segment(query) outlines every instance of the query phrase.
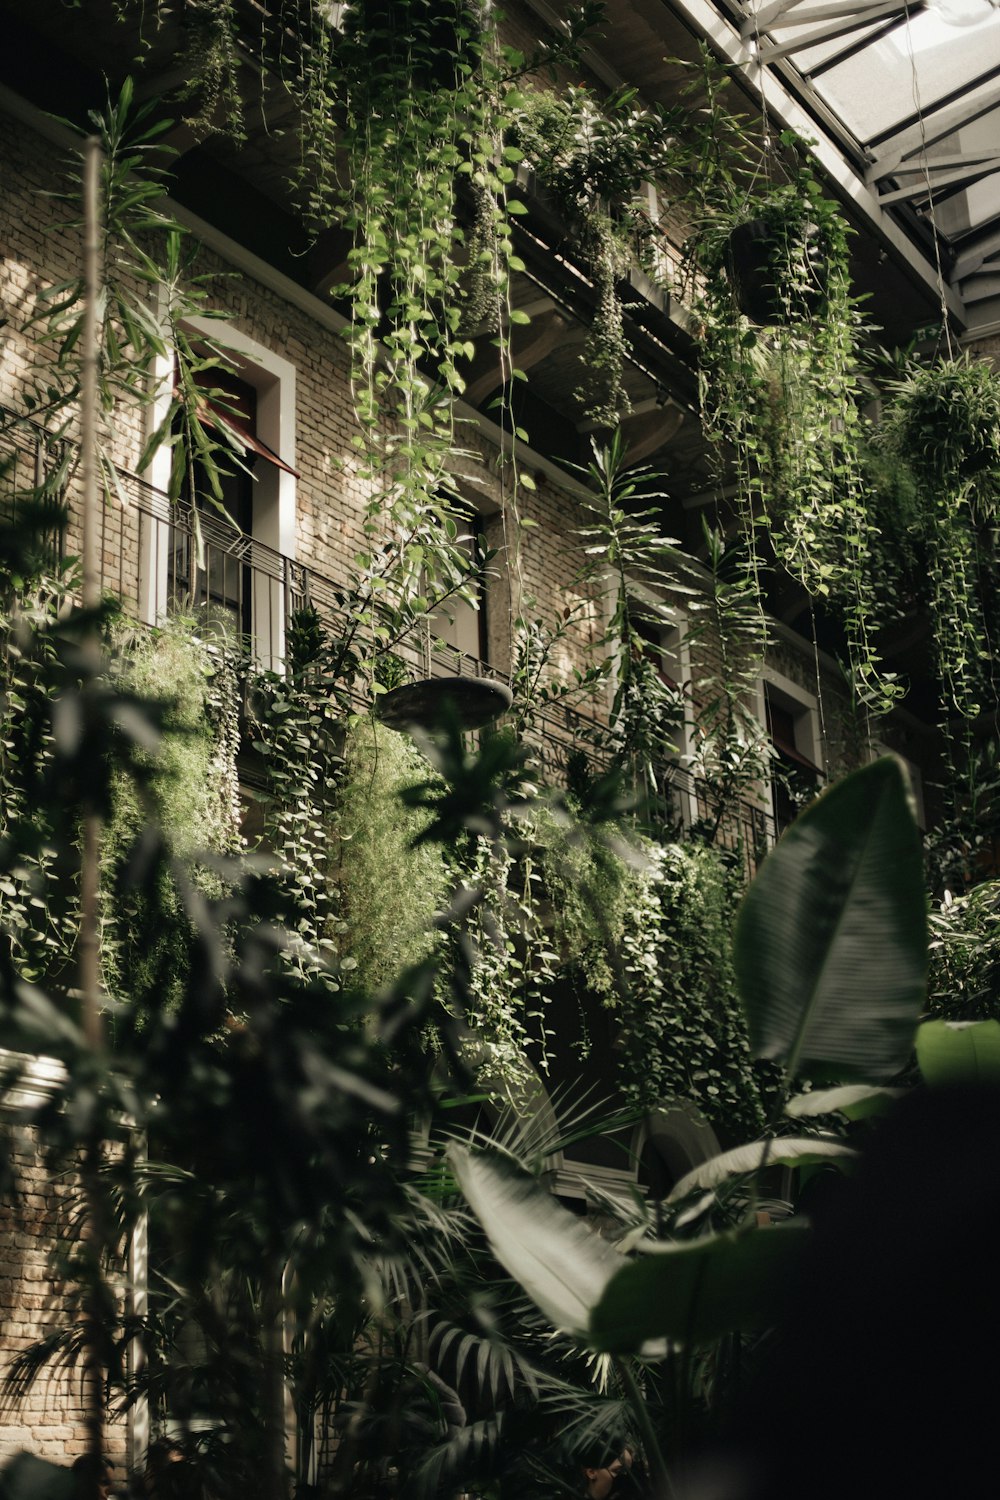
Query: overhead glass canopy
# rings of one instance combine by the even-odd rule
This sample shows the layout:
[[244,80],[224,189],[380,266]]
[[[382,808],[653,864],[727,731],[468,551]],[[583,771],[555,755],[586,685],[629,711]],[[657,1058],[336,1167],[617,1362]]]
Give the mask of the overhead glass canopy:
[[933,0],[933,4],[890,0],[735,0],[736,25],[758,62],[792,78],[802,98],[820,109],[864,172],[867,183],[883,207],[910,226],[921,221],[938,233],[944,252],[944,271],[967,306],[1000,297],[1000,0]]

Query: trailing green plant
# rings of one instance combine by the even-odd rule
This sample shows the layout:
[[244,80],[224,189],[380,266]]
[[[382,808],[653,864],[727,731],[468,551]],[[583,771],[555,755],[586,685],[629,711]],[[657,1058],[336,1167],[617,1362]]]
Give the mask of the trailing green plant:
[[633,878],[634,896],[627,906],[620,943],[623,986],[606,998],[620,1019],[624,1053],[623,1088],[626,1097],[648,1111],[674,1098],[693,1101],[724,1138],[750,1138],[762,1129],[772,1110],[775,1081],[768,1069],[752,1062],[730,951],[730,930],[743,883],[714,849],[691,843],[665,845],[643,842],[644,864]]
[[[187,877],[201,892],[220,898],[226,885],[207,862],[213,856],[233,856],[242,849],[240,792],[237,762],[240,740],[238,718],[239,685],[233,660],[222,647],[200,640],[195,620],[176,617],[156,631],[121,621],[111,637],[117,682],[136,697],[164,705],[158,740],[148,753],[150,776],[140,792],[133,778],[121,772],[114,779],[111,814],[105,826],[102,854],[105,870],[102,964],[105,984],[111,996],[143,1008],[176,998],[184,984],[193,942],[192,925],[178,879]],[[138,856],[150,818],[160,827],[165,857],[154,862],[144,882],[123,881],[123,872]]]
[[935,665],[941,688],[943,715],[971,721],[994,696],[992,642],[997,628],[995,555],[1000,495],[1000,379],[985,362],[965,357],[943,360],[924,368],[911,359],[904,378],[891,384],[873,440],[876,452],[892,465],[897,478],[896,489],[906,493],[911,547],[918,548],[933,631]]
[[[351,235],[347,280],[336,290],[348,303],[357,462],[371,493],[364,523],[370,557],[389,536],[410,535],[408,587],[413,597],[465,586],[463,553],[455,544],[456,494],[451,476],[457,454],[455,404],[465,388],[462,367],[476,352],[470,333],[494,327],[502,425],[512,433],[510,326],[525,317],[510,306],[509,276],[525,267],[514,251],[512,221],[524,206],[508,194],[521,153],[508,139],[508,127],[522,101],[515,81],[523,69],[540,63],[500,44],[493,6],[450,0],[444,6],[409,0],[391,6],[358,0],[345,11],[343,36],[327,52],[325,82],[306,91],[312,113],[303,137],[308,149],[303,178],[310,218],[320,227],[335,222]],[[584,6],[564,43],[571,49],[592,7]]]
[[418,809],[406,809],[401,799],[406,791],[426,781],[429,767],[409,738],[370,719],[361,719],[348,731],[344,749],[344,775],[338,796],[336,829],[338,845],[334,874],[339,892],[338,942],[342,968],[352,970],[352,982],[368,994],[380,991],[399,975],[429,958],[437,948],[435,920],[448,892],[448,868],[440,845],[422,839],[428,825],[427,815]]
[[[765,534],[775,561],[796,579],[811,598],[835,604],[843,621],[856,693],[874,714],[884,712],[900,694],[900,686],[884,671],[873,638],[879,620],[870,564],[876,535],[864,492],[859,454],[861,314],[850,288],[847,225],[808,167],[799,165],[785,184],[748,189],[744,181],[734,183],[739,195],[724,208],[718,201],[697,228],[688,249],[701,329],[699,374],[703,419],[708,435],[734,455],[737,480],[737,508],[755,585],[760,589],[766,558],[760,552],[759,533]],[[745,282],[757,292],[756,327],[740,305],[740,280],[735,264],[739,234],[753,233],[751,249],[761,262],[745,273]],[[781,142],[789,152],[802,144],[786,131]]]
[[590,418],[601,426],[614,427],[632,408],[622,379],[630,348],[624,325],[624,311],[619,284],[633,265],[645,259],[644,244],[653,238],[655,226],[637,194],[645,184],[672,174],[676,167],[676,112],[639,106],[635,89],[620,89],[601,102],[587,87],[572,85],[560,92],[529,91],[514,121],[514,136],[539,184],[551,193],[595,288],[596,304],[591,326],[580,357],[585,372],[577,396]]
[[181,61],[187,81],[182,87],[178,96],[182,102],[194,102],[195,112],[184,121],[201,137],[220,130],[238,144],[246,139],[244,109],[239,77],[240,47],[235,0],[194,0],[184,11],[184,43]]
[[731,545],[703,519],[703,532],[710,579],[703,596],[692,600],[689,636],[694,663],[690,766],[702,786],[708,806],[705,815],[696,823],[694,833],[707,842],[730,843],[734,818],[737,844],[743,837],[738,815],[741,803],[756,801],[760,786],[769,774],[771,761],[764,730],[756,714],[756,697],[768,636],[761,595],[752,562],[749,566],[739,544]]

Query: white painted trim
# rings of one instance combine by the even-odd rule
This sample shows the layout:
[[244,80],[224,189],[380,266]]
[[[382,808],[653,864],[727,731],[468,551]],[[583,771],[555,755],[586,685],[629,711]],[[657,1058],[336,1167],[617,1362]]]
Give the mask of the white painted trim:
[[65,1065],[61,1060],[43,1055],[28,1054],[0,1047],[0,1070],[5,1072],[16,1068],[18,1072],[17,1082],[3,1093],[0,1105],[5,1111],[20,1112],[39,1108],[52,1098],[58,1088],[65,1083],[67,1076]]
[[[257,393],[257,425],[259,438],[293,468],[296,450],[296,365],[223,319],[194,316],[184,320],[185,330],[221,348]],[[255,470],[253,537],[291,560],[297,556],[296,476],[274,465],[260,463]],[[166,615],[170,521],[145,518],[140,549],[140,615],[145,624],[159,624]],[[260,665],[269,670],[281,670],[284,661],[285,595],[281,580],[257,574],[253,580],[253,650]],[[150,435],[164,421],[170,405],[174,361],[169,353],[154,360],[153,377],[156,393],[149,410],[148,429]],[[171,452],[163,447],[153,455],[146,477],[161,492],[169,486]]]
[[797,739],[800,726],[806,728],[808,744],[797,743],[797,748],[820,769],[824,769],[825,759],[823,742],[820,734],[818,697],[765,663],[758,686],[758,716],[762,725],[766,728],[765,688],[769,687],[777,690],[777,702],[783,699],[790,704],[797,716]]

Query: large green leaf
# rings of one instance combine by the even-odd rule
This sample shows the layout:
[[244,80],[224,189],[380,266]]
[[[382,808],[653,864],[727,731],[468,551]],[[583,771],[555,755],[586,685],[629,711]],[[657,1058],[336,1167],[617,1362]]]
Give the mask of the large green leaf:
[[752,1331],[771,1326],[782,1313],[796,1281],[800,1258],[811,1233],[804,1221],[790,1221],[784,1224],[750,1228],[660,1247],[623,1266],[611,1280],[591,1317],[590,1340],[594,1347],[615,1353],[636,1352],[651,1339],[665,1338],[687,1344],[706,1342],[732,1331]]
[[857,1152],[841,1142],[824,1140],[813,1137],[786,1137],[750,1143],[717,1155],[700,1164],[682,1177],[671,1190],[667,1202],[676,1202],[694,1191],[713,1187],[729,1176],[757,1172],[763,1165],[779,1165],[797,1167],[822,1163],[846,1164],[856,1158]]
[[888,756],[839,781],[798,818],[766,860],[745,897],[737,920],[734,959],[755,1056],[782,1061],[789,1075],[803,1073],[846,1081],[880,1082],[898,1072],[908,1060],[925,991],[927,953],[926,920],[920,839],[910,810],[902,767]]
[[623,1257],[606,1241],[562,1205],[539,1184],[497,1152],[473,1151],[453,1144],[447,1149],[451,1167],[465,1196],[484,1229],[494,1255],[507,1272],[518,1282],[554,1326],[586,1340],[591,1311],[616,1271],[623,1265]]
[[934,1088],[960,1085],[1000,1083],[1000,1021],[990,1019],[976,1022],[927,1021],[919,1027],[916,1040],[917,1061],[925,1081]]
[[841,1112],[847,1119],[858,1120],[887,1113],[897,1101],[907,1093],[906,1089],[875,1085],[852,1084],[799,1094],[790,1099],[785,1106],[785,1113],[794,1118],[806,1118]]

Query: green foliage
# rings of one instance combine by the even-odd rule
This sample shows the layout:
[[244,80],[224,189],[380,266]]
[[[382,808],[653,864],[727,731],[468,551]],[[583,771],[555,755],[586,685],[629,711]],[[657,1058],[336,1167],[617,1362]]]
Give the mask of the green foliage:
[[133,788],[121,777],[114,819],[108,830],[108,844],[123,844],[138,833],[151,810],[176,855],[187,856],[196,850],[220,854],[233,853],[241,847],[239,789],[236,758],[239,742],[237,715],[239,689],[233,663],[224,648],[200,638],[196,620],[175,615],[156,630],[127,623],[116,624],[110,643],[119,677],[137,696],[167,705],[160,740],[155,753],[155,775],[150,784],[151,808],[139,805]]
[[923,1080],[933,1088],[995,1086],[1000,1082],[1000,1021],[993,1019],[973,1021],[952,1021],[937,1019],[925,1022],[918,1028],[916,1040],[917,1060]]
[[717,1129],[729,1138],[753,1135],[764,1125],[774,1084],[771,1069],[751,1061],[745,1020],[739,1003],[730,951],[730,937],[738,893],[733,876],[716,850],[696,844],[643,844],[644,868],[635,873],[620,943],[623,984],[619,996],[611,999],[621,1017],[621,1037],[627,1061],[622,1083],[627,1097],[648,1110],[672,1098],[692,1099]]
[[743,901],[736,930],[735,963],[755,1054],[782,1062],[787,1083],[801,1073],[818,1078],[877,1083],[891,1079],[909,1060],[914,1026],[926,993],[926,927],[919,836],[909,807],[903,769],[894,759],[884,758],[836,783],[796,820],[762,868]]
[[[323,677],[305,663],[286,678],[270,673],[255,677],[248,693],[248,740],[265,767],[263,846],[272,851],[277,864],[274,880],[290,908],[285,918],[296,934],[295,962],[300,972],[334,993],[340,988],[333,931],[340,911],[336,871],[337,796],[343,770],[342,740],[337,703],[330,698]],[[314,649],[320,640],[306,615],[298,639]]]
[[590,824],[571,803],[566,808],[553,808],[540,801],[518,828],[528,845],[521,862],[525,901],[540,904],[548,914],[551,938],[562,964],[567,965],[593,996],[609,1002],[618,989],[617,957],[640,886],[627,844],[608,828]]
[[[195,622],[177,617],[156,631],[120,623],[112,635],[116,680],[137,698],[164,705],[156,749],[148,753],[149,778],[140,795],[134,779],[120,770],[113,780],[112,810],[104,831],[105,906],[102,939],[104,983],[113,998],[142,1008],[176,1001],[186,980],[194,933],[179,880],[189,879],[203,892],[219,897],[226,886],[205,862],[213,856],[233,855],[241,850],[239,781],[236,763],[239,741],[237,714],[238,687],[233,663],[220,646],[208,646],[197,636]],[[138,857],[151,819],[163,837],[162,853],[140,883],[124,879],[125,871]]]
[[[691,246],[701,323],[700,377],[703,420],[709,437],[732,448],[736,460],[739,514],[755,584],[759,589],[758,531],[763,527],[776,559],[812,597],[836,603],[844,621],[856,694],[876,712],[884,712],[900,691],[882,667],[872,639],[877,619],[871,572],[873,527],[864,496],[858,446],[860,418],[859,341],[862,321],[850,288],[846,225],[809,170],[800,166],[789,182],[758,196],[743,197],[702,225]],[[752,219],[771,258],[764,284],[777,303],[766,327],[755,328],[738,306],[731,250],[733,232]]]
[[[813,1236],[805,1217],[774,1224],[759,1210],[761,1176],[769,1162],[849,1161],[854,1151],[829,1137],[776,1138],[772,1128],[763,1139],[726,1153],[694,1169],[652,1216],[635,1222],[616,1249],[556,1202],[543,1186],[496,1153],[452,1149],[452,1168],[497,1257],[551,1322],[596,1349],[615,1353],[658,1493],[671,1494],[668,1461],[676,1433],[622,1355],[664,1360],[668,1378],[679,1348],[683,1359],[672,1397],[691,1409],[692,1347],[726,1341],[735,1332],[760,1331],[783,1317]],[[908,809],[901,770],[886,759],[842,781],[802,816],[772,853],[745,900],[737,932],[736,960],[756,1050],[781,1056],[789,1078],[804,1063],[875,1079],[897,1070],[909,1055],[920,1005],[923,971],[923,894],[914,878],[916,830]],[[822,1099],[829,1108],[858,1105],[853,1098]]]
[[245,124],[239,78],[240,45],[234,0],[193,0],[185,15],[185,50],[181,60],[187,82],[182,89],[179,98],[196,103],[196,112],[185,121],[200,137],[221,130],[238,144],[245,139]]
[[[627,448],[618,430],[604,448],[592,442],[593,461],[581,470],[594,497],[584,503],[589,523],[580,530],[587,560],[578,582],[610,595],[610,608],[595,645],[607,653],[605,674],[615,673],[618,682],[608,721],[615,760],[626,772],[638,799],[655,803],[662,764],[676,749],[672,738],[683,721],[684,709],[678,692],[667,685],[649,657],[647,641],[638,626],[638,618],[665,628],[672,623],[671,606],[680,597],[694,597],[692,560],[673,541],[662,535],[660,514],[653,503],[666,498],[658,486],[660,477],[644,466],[628,466]],[[634,594],[639,580],[643,588],[641,605]]]
[[702,521],[710,580],[705,596],[691,600],[692,625],[688,637],[697,661],[692,692],[696,707],[692,727],[692,769],[703,785],[709,810],[694,831],[709,844],[717,842],[742,801],[755,799],[756,790],[772,768],[763,727],[753,711],[768,635],[756,552],[726,544],[722,534]]
[[590,1311],[590,1338],[596,1346],[619,1352],[640,1352],[652,1338],[663,1337],[696,1344],[712,1341],[734,1331],[756,1332],[777,1322],[790,1302],[803,1252],[809,1240],[809,1225],[800,1221],[701,1237],[689,1243],[665,1244],[659,1250],[620,1268]]
[[419,964],[435,951],[434,919],[444,903],[448,885],[445,858],[439,844],[418,841],[428,828],[429,818],[422,809],[404,807],[400,794],[426,781],[428,765],[407,737],[364,718],[349,731],[344,751],[345,773],[339,799],[337,834],[339,845],[336,872],[341,904],[338,927],[342,966],[353,971],[353,979],[364,992],[377,992],[409,967]]
[[934,633],[935,662],[943,696],[943,717],[953,713],[971,721],[993,695],[991,641],[996,632],[996,530],[1000,492],[1000,380],[987,363],[966,357],[944,360],[923,369],[912,361],[905,379],[893,383],[874,442],[877,453],[891,463],[908,497],[909,546],[917,550],[918,567]]
[[651,239],[656,227],[636,197],[642,185],[672,172],[677,156],[674,133],[678,121],[666,110],[640,107],[633,89],[622,89],[600,102],[588,88],[571,85],[558,94],[546,91],[527,92],[514,121],[514,136],[538,182],[551,192],[595,287],[597,301],[593,321],[580,357],[586,373],[577,394],[592,420],[612,428],[632,409],[622,378],[629,350],[618,283],[642,256],[643,242]]
[[[103,110],[88,112],[92,133],[100,145],[99,213],[101,234],[102,293],[97,310],[98,465],[106,500],[128,507],[111,449],[117,422],[126,408],[148,409],[162,394],[167,397],[135,467],[141,473],[160,449],[170,452],[169,498],[176,502],[184,492],[212,506],[222,505],[221,477],[240,466],[240,458],[222,430],[206,419],[206,401],[214,399],[225,409],[227,397],[204,382],[205,375],[232,367],[219,344],[198,339],[190,330],[190,319],[222,316],[209,300],[208,279],[196,271],[197,247],[181,226],[162,211],[171,176],[166,163],[173,151],[161,139],[172,123],[156,116],[158,100],[136,105],[133,79],[127,77],[116,99],[108,98]],[[33,335],[41,353],[23,397],[26,413],[58,438],[77,437],[84,321],[84,279],[77,276],[42,290],[25,331]],[[82,187],[82,167],[78,158],[69,164],[67,189],[53,196],[78,214]],[[201,547],[199,507],[190,510],[200,553]],[[76,469],[80,453],[67,458],[61,477]],[[68,227],[82,229],[82,222],[73,216]],[[212,0],[225,8],[230,0]]]
[[929,1009],[934,1016],[947,1020],[962,1021],[1000,1019],[1000,883],[991,879],[976,886],[966,895],[956,897],[947,892],[941,904],[932,907],[929,920],[931,937],[928,988]]
[[[4,644],[32,667],[18,708],[20,801],[7,802],[0,851],[0,892],[47,849],[72,894],[80,881],[79,830],[83,816],[112,820],[134,803],[148,812],[136,858],[123,861],[118,885],[124,902],[149,892],[149,870],[181,867],[174,846],[216,870],[216,889],[178,877],[190,941],[165,983],[141,993],[130,983],[117,995],[110,1046],[102,1026],[81,1027],[71,976],[41,972],[30,986],[8,943],[0,967],[0,1038],[5,1046],[58,1055],[65,1065],[50,1096],[22,1106],[21,1123],[35,1127],[53,1176],[70,1181],[83,1165],[84,1235],[74,1220],[58,1329],[14,1369],[21,1395],[51,1356],[71,1365],[96,1358],[100,1380],[88,1393],[88,1420],[99,1438],[106,1401],[153,1397],[155,1415],[194,1450],[211,1455],[212,1487],[229,1494],[252,1483],[276,1497],[282,1488],[284,1403],[278,1330],[303,1287],[315,1298],[333,1288],[345,1313],[372,1284],[374,1246],[391,1255],[406,1196],[388,1162],[405,1157],[405,1116],[423,1101],[413,1075],[391,1075],[380,1038],[391,1008],[369,999],[363,1012],[302,959],[295,898],[261,863],[191,850],[193,835],[228,830],[230,780],[207,761],[212,752],[200,718],[212,691],[202,655],[177,631],[137,649],[135,670],[102,654],[93,632],[107,620],[27,591],[24,606],[8,597]],[[120,1297],[130,1236],[148,1210],[157,1226],[164,1277],[150,1279],[148,1311],[130,1313]],[[3,530],[4,578],[23,577],[29,550]],[[403,1046],[413,1021],[405,1009],[392,1017],[392,1035]],[[184,829],[177,799],[186,792],[199,829]],[[146,1354],[130,1377],[125,1353],[137,1343]],[[18,1082],[16,1063],[2,1078],[7,1101]],[[139,1160],[138,1140],[151,1143],[150,1161]],[[232,744],[225,711],[218,741]],[[167,696],[141,697],[138,683]],[[158,827],[157,808],[174,827]]]
[[[73,859],[53,844],[54,820],[36,798],[37,785],[50,769],[55,747],[50,725],[51,678],[58,650],[58,623],[76,579],[73,573],[41,570],[35,556],[20,556],[10,572],[3,570],[0,616],[0,650],[3,662],[3,691],[0,700],[0,836],[7,851],[6,867],[0,875],[0,915],[13,966],[31,983],[65,973],[72,959],[77,910]],[[19,533],[31,526],[22,509],[16,529],[3,528],[4,553],[21,548]],[[18,826],[31,820],[35,836],[13,859],[12,837]]]
[[926,844],[930,888],[938,900],[944,899],[947,892],[960,895],[993,871],[1000,840],[1000,748],[994,734],[972,743],[970,735],[964,734],[948,741],[946,761],[947,778],[942,787],[943,815],[927,835]]

